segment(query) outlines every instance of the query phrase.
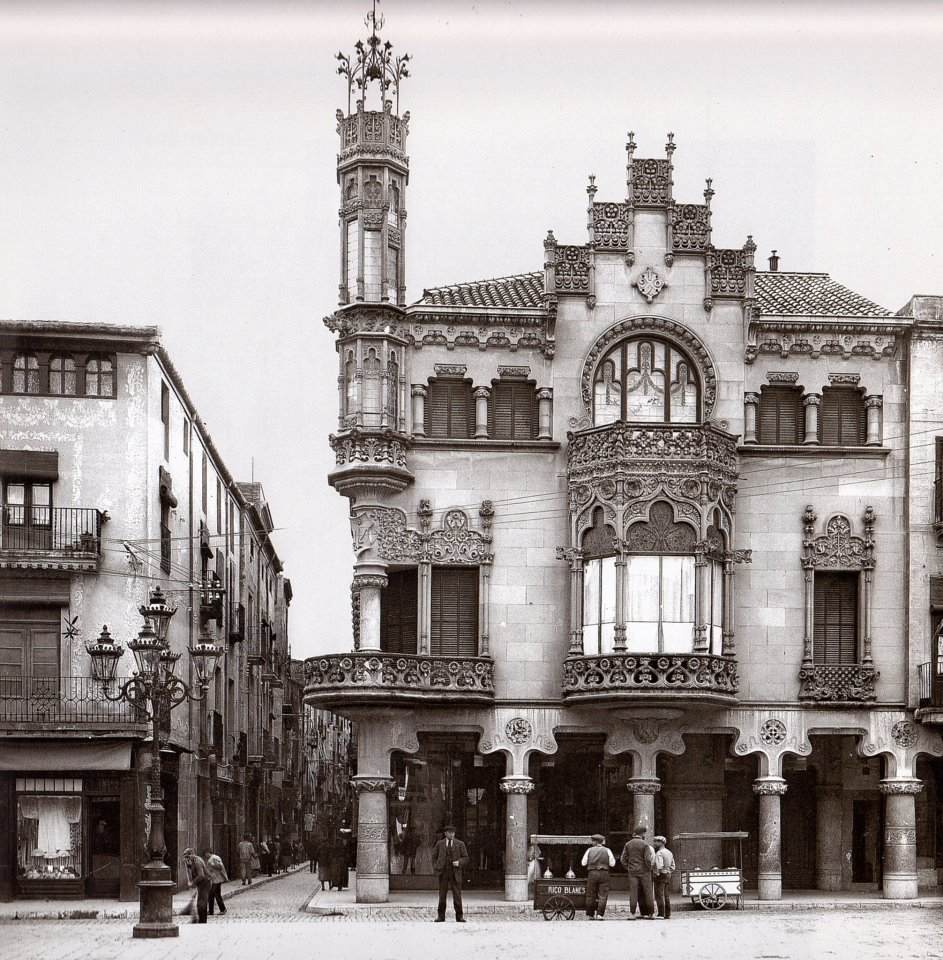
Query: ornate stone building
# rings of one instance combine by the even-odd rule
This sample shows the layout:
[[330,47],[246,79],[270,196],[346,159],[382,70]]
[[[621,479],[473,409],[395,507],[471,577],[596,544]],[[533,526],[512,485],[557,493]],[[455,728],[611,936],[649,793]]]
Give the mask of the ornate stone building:
[[[353,101],[339,113],[340,304],[324,323],[336,337],[340,407],[331,485],[349,500],[353,549],[353,650],[306,661],[306,702],[350,716],[358,728],[358,899],[379,902],[392,888],[431,884],[430,849],[445,821],[456,822],[471,851],[470,883],[503,887],[508,900],[526,899],[528,836],[604,832],[617,847],[638,820],[664,832],[745,830],[747,881],[771,900],[785,887],[882,890],[888,898],[912,897],[937,881],[937,804],[943,711],[934,640],[943,612],[940,497],[943,343],[940,298],[916,298],[895,315],[822,273],[782,271],[775,252],[759,270],[753,238],[732,244],[712,220],[710,179],[699,203],[673,196],[674,136],[659,156],[626,142],[626,183],[585,187],[586,237],[544,240],[542,270],[429,289],[408,305],[403,280],[410,117],[397,102],[405,65],[374,31],[352,60],[340,59]],[[540,869],[567,870],[567,861],[548,851]]]

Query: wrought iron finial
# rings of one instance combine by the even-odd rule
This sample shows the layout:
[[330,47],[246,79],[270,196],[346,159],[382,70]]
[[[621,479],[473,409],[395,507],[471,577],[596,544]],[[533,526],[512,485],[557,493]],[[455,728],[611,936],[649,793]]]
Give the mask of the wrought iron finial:
[[712,178],[706,178],[706,187],[704,193],[705,204],[709,207],[712,198],[715,194],[712,188]]
[[399,114],[399,89],[401,80],[409,76],[407,65],[411,58],[408,53],[394,56],[392,43],[382,40],[380,33],[384,25],[383,15],[377,11],[377,2],[374,0],[372,9],[366,15],[364,21],[370,32],[366,40],[358,40],[355,45],[355,52],[351,57],[339,51],[334,58],[338,61],[337,73],[347,79],[348,89],[348,115],[351,110],[353,93],[356,88],[358,103],[365,102],[371,82],[379,85],[381,109],[385,108],[387,91],[391,89],[395,95],[395,113]]

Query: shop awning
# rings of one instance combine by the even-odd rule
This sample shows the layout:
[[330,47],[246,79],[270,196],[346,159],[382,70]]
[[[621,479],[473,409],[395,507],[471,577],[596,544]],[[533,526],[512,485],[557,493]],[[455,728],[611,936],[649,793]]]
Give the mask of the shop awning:
[[11,743],[0,741],[0,771],[12,771],[58,773],[92,770],[130,770],[131,758],[131,742],[105,742],[97,743],[66,741],[32,740]]

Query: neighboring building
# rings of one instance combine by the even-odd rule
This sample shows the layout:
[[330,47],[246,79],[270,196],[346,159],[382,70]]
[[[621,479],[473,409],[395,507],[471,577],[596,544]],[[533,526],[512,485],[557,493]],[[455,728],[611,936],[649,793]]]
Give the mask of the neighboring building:
[[[351,722],[344,717],[326,710],[316,708],[306,703],[303,707],[302,781],[303,834],[305,841],[312,836],[322,843],[335,836],[344,822],[353,823],[354,799],[350,778],[356,769],[355,743]],[[300,688],[303,672],[303,662],[293,661],[293,674],[296,666]]]
[[[126,679],[134,665],[126,645],[143,627],[138,609],[158,585],[177,608],[168,636],[186,682],[195,681],[185,649],[202,634],[227,649],[203,701],[180,705],[173,713],[161,759],[169,862],[178,876],[183,848],[213,846],[231,862],[242,830],[259,831],[259,813],[246,804],[248,744],[260,742],[264,730],[278,738],[281,721],[263,723],[261,701],[287,665],[287,643],[256,651],[262,609],[271,618],[281,566],[270,540],[271,520],[257,484],[235,484],[153,328],[4,321],[0,325],[0,465],[3,505],[0,533],[0,899],[28,896],[135,896],[146,833],[143,808],[151,729],[126,705],[109,702],[100,683],[92,679],[86,643],[96,640],[104,625],[126,649],[117,673]],[[265,605],[259,608],[260,584],[265,583]]]
[[[939,297],[917,297],[896,315],[819,272],[755,269],[755,241],[725,247],[712,222],[710,180],[701,203],[673,197],[673,135],[659,158],[627,142],[627,183],[560,193],[567,204],[587,204],[587,238],[561,243],[548,233],[535,272],[428,289],[408,307],[404,284],[408,114],[399,112],[401,65],[374,33],[346,68],[359,101],[338,113],[341,250],[340,306],[325,322],[337,338],[340,410],[331,485],[349,499],[354,553],[354,652],[307,659],[305,701],[350,716],[358,728],[358,900],[385,900],[391,885],[433,884],[430,849],[445,822],[454,821],[470,849],[469,883],[504,886],[507,899],[525,900],[528,835],[604,833],[616,848],[638,820],[667,833],[748,830],[745,873],[765,899],[777,899],[783,887],[880,890],[893,899],[936,885],[943,847],[938,831],[943,711],[941,501],[943,326]],[[403,878],[402,828],[414,825],[416,877]],[[562,873],[567,856],[550,851],[543,866]],[[718,845],[699,854],[713,864],[728,856]]]

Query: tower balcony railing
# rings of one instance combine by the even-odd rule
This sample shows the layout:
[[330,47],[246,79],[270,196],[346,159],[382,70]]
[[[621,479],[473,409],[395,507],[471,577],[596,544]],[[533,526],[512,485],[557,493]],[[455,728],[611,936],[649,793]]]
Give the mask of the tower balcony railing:
[[306,701],[317,706],[351,706],[370,703],[439,702],[458,704],[489,702],[494,700],[494,661],[486,656],[417,655],[377,651],[327,655],[306,659],[304,668]]
[[53,507],[8,505],[2,508],[2,520],[0,524],[0,569],[61,569],[92,573],[98,569],[101,555],[101,528],[108,514],[93,508]]
[[0,729],[7,733],[13,731],[32,732],[78,732],[90,729],[106,731],[116,728],[140,728],[142,734],[149,729],[146,717],[129,702],[109,700],[106,694],[115,692],[121,681],[117,679],[106,683],[90,677],[38,676],[0,676]]

